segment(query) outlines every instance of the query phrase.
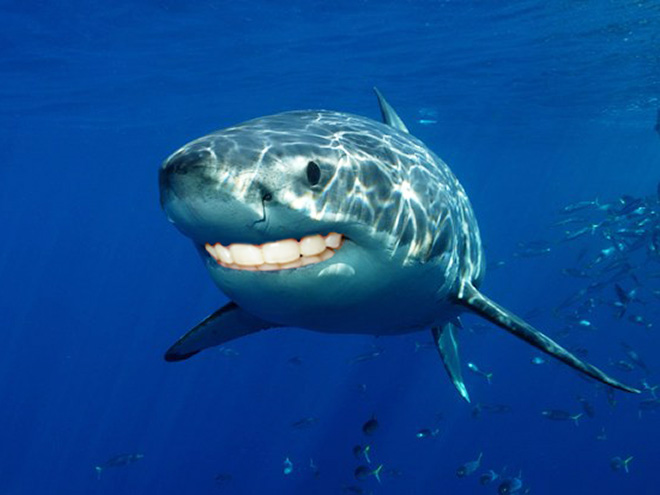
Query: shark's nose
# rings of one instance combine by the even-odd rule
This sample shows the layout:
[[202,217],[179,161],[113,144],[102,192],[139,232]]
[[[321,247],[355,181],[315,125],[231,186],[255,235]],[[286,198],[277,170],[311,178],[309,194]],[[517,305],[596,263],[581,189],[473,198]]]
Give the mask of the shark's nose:
[[203,182],[209,178],[209,174],[215,169],[212,154],[207,150],[192,150],[180,151],[171,156],[163,165],[159,172],[159,183],[161,198],[161,204],[165,203],[171,194],[182,197],[198,190]]

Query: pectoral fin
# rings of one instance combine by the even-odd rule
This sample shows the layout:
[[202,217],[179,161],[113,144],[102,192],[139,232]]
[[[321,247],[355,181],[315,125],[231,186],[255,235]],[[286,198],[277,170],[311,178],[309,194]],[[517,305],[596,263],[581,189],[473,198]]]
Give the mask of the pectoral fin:
[[463,380],[460,365],[460,360],[458,346],[458,342],[456,338],[457,327],[452,323],[449,322],[439,327],[432,327],[433,339],[452,382],[463,399],[470,403],[469,395]]
[[172,345],[165,354],[165,360],[171,362],[185,360],[204,349],[220,345],[237,338],[276,326],[271,323],[253,316],[241,309],[235,303],[230,302],[206,318]]
[[625,385],[610,377],[594,366],[581,360],[573,354],[533,327],[509,311],[489,299],[467,283],[457,302],[496,325],[504,329],[535,347],[596,380],[615,388],[632,393],[641,393],[636,389]]

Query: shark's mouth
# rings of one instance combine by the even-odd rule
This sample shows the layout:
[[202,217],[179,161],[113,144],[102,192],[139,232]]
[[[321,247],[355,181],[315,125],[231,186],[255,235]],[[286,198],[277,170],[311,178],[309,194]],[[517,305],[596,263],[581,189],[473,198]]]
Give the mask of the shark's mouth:
[[205,249],[216,262],[223,267],[237,270],[258,271],[274,271],[298,268],[322,262],[331,258],[342,245],[344,240],[343,234],[333,233],[325,235],[314,235],[306,236],[299,240],[293,239],[288,239],[257,245],[235,243],[225,246],[219,243],[211,244],[206,242]]

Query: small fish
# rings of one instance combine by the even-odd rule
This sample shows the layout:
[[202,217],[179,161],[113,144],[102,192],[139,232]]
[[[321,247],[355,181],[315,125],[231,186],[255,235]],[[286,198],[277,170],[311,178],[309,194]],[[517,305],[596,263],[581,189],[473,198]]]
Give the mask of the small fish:
[[645,399],[640,402],[638,406],[639,410],[642,411],[651,411],[660,409],[660,399],[654,398],[650,398],[652,399]]
[[635,369],[634,365],[627,361],[623,360],[618,360],[616,361],[610,360],[610,365],[611,365],[617,368],[622,371],[629,372],[633,371]]
[[498,487],[498,495],[510,495],[519,493],[523,487],[522,476],[520,473],[519,476],[505,479]]
[[316,417],[304,417],[292,423],[291,426],[296,429],[303,429],[308,428],[318,423],[319,419]]
[[415,435],[417,439],[433,438],[437,436],[440,432],[440,430],[438,429],[434,429],[432,430],[428,428],[423,428],[418,431]]
[[430,125],[437,124],[437,120],[431,119],[418,119],[418,121],[417,122],[422,125]]
[[643,207],[643,200],[640,198],[635,198],[628,195],[623,195],[619,200],[620,207],[615,213],[620,216],[623,216],[632,214],[636,211]]
[[535,356],[531,358],[530,362],[535,365],[542,365],[546,363],[547,363],[546,359],[541,356]]
[[573,420],[577,426],[579,418],[584,415],[581,413],[573,415],[566,411],[562,410],[551,409],[549,410],[545,410],[541,412],[541,415],[550,420],[559,421]]
[[572,231],[565,231],[564,241],[569,241],[574,240],[588,233],[593,234],[600,225],[594,224],[595,225],[590,225],[576,231],[570,232]]
[[309,466],[315,479],[319,479],[320,477],[320,471],[319,467],[315,464],[312,458],[310,458],[310,461]]
[[591,275],[590,275],[586,272],[582,270],[574,268],[564,268],[566,269],[562,269],[562,273],[569,276],[577,278],[582,278],[587,279],[591,278]]
[[557,307],[555,311],[558,312],[571,306],[572,306],[583,298],[587,293],[587,289],[582,289],[577,292],[562,301]]
[[380,474],[383,467],[381,463],[376,469],[372,470],[367,466],[361,465],[356,468],[354,472],[354,477],[360,481],[364,480],[370,476],[374,476],[379,483],[381,483]]
[[570,217],[557,221],[551,225],[556,226],[562,226],[579,223],[583,223],[585,220],[581,218],[577,217]]
[[102,464],[95,466],[95,470],[97,474],[97,479],[100,479],[102,473],[105,469],[113,467],[120,467],[129,465],[134,463],[144,458],[144,455],[139,453],[124,453],[112,457]]
[[607,436],[606,431],[604,427],[602,427],[600,432],[596,437],[597,440],[599,441],[603,441],[607,440]]
[[286,457],[283,463],[283,474],[285,475],[289,475],[293,472],[294,466],[292,462],[289,458],[290,457]]
[[585,398],[581,396],[578,396],[577,400],[581,405],[584,412],[589,418],[594,418],[596,414],[595,415],[595,410],[592,404]]
[[240,353],[234,349],[229,347],[218,347],[218,352],[224,356],[231,357],[236,357],[240,355]]
[[482,485],[487,485],[493,482],[499,478],[499,474],[494,471],[493,469],[487,471],[480,475],[479,479],[479,483]]
[[529,248],[523,249],[514,253],[513,256],[517,258],[529,258],[542,256],[550,253],[552,248],[548,247],[546,248]]
[[615,456],[610,459],[610,466],[613,471],[619,471],[623,469],[625,473],[629,473],[628,464],[633,460],[633,456],[630,456],[625,459],[619,456]]
[[592,322],[586,319],[581,319],[577,321],[577,325],[584,328],[594,328],[594,326]]
[[646,380],[642,380],[641,382],[643,389],[651,394],[654,399],[657,399],[656,390],[660,385],[660,384],[653,385],[653,386],[649,384]]
[[471,362],[468,362],[467,365],[468,369],[474,373],[483,377],[487,380],[488,384],[491,384],[491,380],[493,375],[494,374],[485,372],[479,369],[477,365]]
[[639,315],[629,315],[628,320],[632,323],[643,327],[650,328],[652,327],[652,323],[647,322],[645,318],[643,316]]
[[233,478],[234,477],[230,474],[226,473],[221,473],[217,475],[216,475],[214,479],[215,479],[216,483],[221,484],[225,484],[232,480]]
[[590,201],[581,201],[576,203],[570,204],[562,208],[560,212],[565,214],[586,209],[600,206],[597,199]]
[[614,407],[617,405],[617,401],[613,390],[607,389],[606,392],[607,401],[610,406],[610,407]]
[[507,262],[499,260],[501,261],[493,261],[488,263],[487,265],[487,269],[489,272],[502,267],[506,265],[506,263]]
[[303,362],[301,358],[297,356],[292,356],[294,357],[289,358],[287,362],[289,365],[294,366],[300,366],[304,363]]
[[458,468],[456,472],[457,477],[462,478],[470,475],[475,472],[479,468],[481,464],[481,460],[483,456],[483,452],[481,452],[476,460],[467,462]]
[[429,341],[421,342],[421,343],[416,341],[415,344],[415,352],[416,352],[423,349],[428,350],[433,350],[437,349],[437,347],[434,343]]
[[474,419],[479,418],[482,412],[483,411],[494,414],[500,414],[509,413],[513,410],[509,405],[503,404],[477,404],[472,410],[471,414]]
[[375,416],[372,416],[372,418],[365,422],[362,427],[362,430],[364,434],[370,436],[374,434],[377,430],[379,428],[379,424]]
[[623,347],[626,354],[630,360],[632,362],[639,368],[648,374],[649,370],[645,362],[641,358],[635,349],[631,346],[625,342],[621,342],[621,346]]
[[350,364],[355,364],[363,362],[372,360],[382,355],[385,349],[379,347],[375,347],[374,350],[369,352],[358,355],[352,358],[347,362]]

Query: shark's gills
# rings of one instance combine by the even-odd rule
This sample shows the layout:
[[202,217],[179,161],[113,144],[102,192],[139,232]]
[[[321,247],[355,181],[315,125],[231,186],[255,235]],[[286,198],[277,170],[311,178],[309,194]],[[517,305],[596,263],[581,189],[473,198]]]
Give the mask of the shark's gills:
[[223,344],[231,340],[275,326],[271,323],[253,316],[239,308],[235,303],[230,302],[206,318],[183,336],[174,344],[168,350],[165,354],[165,360],[170,362],[184,360],[205,349]]
[[432,327],[433,339],[441,357],[446,370],[449,375],[452,382],[463,399],[470,403],[469,395],[463,380],[461,371],[457,337],[456,336],[457,328],[453,323],[448,322],[439,327],[436,326]]
[[470,310],[542,351],[558,359],[568,365],[603,383],[620,390],[632,393],[641,393],[636,389],[625,385],[607,375],[599,369],[592,365],[583,361],[523,320],[485,296],[469,284],[467,284],[457,302]]

